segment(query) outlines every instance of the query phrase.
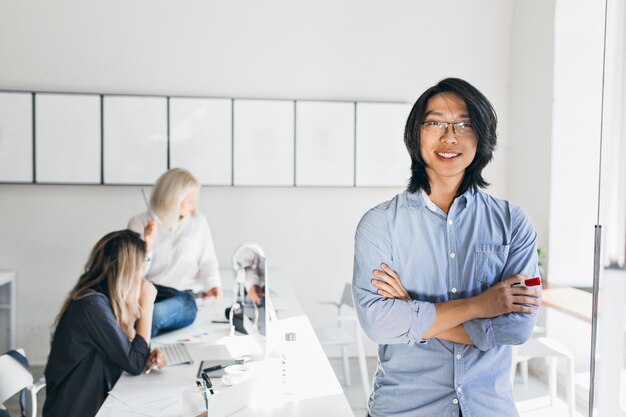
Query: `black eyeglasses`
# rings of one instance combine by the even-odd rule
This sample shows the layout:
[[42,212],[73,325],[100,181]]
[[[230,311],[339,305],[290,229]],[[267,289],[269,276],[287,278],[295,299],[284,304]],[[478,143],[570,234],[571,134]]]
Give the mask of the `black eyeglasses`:
[[460,137],[463,136],[467,136],[473,134],[473,123],[465,121],[459,122],[445,122],[433,120],[428,120],[421,123],[423,127],[425,132],[429,134],[436,134],[442,136],[447,132],[448,126],[452,126],[454,134]]

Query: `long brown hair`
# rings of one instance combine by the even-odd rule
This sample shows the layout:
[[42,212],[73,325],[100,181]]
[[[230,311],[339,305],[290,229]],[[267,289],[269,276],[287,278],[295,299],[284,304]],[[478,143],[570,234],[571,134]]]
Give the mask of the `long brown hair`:
[[93,249],[85,266],[85,270],[65,301],[55,321],[55,327],[71,302],[101,292],[109,298],[115,317],[122,330],[129,339],[134,338],[135,334],[134,326],[135,322],[140,316],[139,297],[141,282],[139,278],[141,273],[146,254],[146,246],[140,235],[130,230],[122,230],[109,233],[99,240]]

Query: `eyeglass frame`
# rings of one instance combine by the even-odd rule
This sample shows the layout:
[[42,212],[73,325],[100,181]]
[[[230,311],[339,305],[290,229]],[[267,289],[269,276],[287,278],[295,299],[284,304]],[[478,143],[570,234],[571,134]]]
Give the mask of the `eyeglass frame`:
[[[452,124],[452,130],[454,134],[461,137],[466,136],[470,136],[468,135],[474,133],[473,127],[473,123],[471,121],[449,122],[434,120],[424,120],[420,124],[426,131],[426,123],[438,123],[440,127],[446,125],[442,133],[443,135],[448,131],[448,127]],[[472,129],[468,132],[463,132],[459,133],[456,128],[460,125],[467,125]],[[430,125],[433,126],[435,125]]]

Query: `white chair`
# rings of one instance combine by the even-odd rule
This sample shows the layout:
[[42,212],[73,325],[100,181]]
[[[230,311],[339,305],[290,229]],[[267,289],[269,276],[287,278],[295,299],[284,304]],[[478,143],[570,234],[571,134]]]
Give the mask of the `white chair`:
[[557,397],[557,359],[561,359],[565,361],[567,370],[565,375],[566,383],[566,399],[569,409],[569,416],[573,417],[575,410],[574,367],[574,356],[570,350],[564,345],[553,338],[547,337],[533,337],[524,344],[517,346],[513,346],[512,361],[510,377],[512,385],[514,381],[517,364],[520,364],[524,384],[528,382],[528,360],[534,358],[549,358],[549,372],[548,379],[551,404],[554,404]]
[[[31,372],[16,360],[8,354],[0,355],[0,407],[8,399],[25,388],[25,400],[24,409],[26,417],[36,417],[37,413],[37,392],[46,386],[44,377],[34,383]],[[23,355],[25,354],[22,349],[17,350]]]
[[366,397],[370,395],[370,385],[361,330],[356,317],[352,296],[351,285],[346,283],[340,302],[321,302],[318,304],[335,306],[337,310],[337,326],[329,328],[316,328],[315,330],[322,346],[337,346],[341,348],[342,353],[343,369],[345,385],[348,386],[351,384],[349,360],[348,355],[348,348],[352,343],[356,344],[359,365],[360,369],[362,386]]

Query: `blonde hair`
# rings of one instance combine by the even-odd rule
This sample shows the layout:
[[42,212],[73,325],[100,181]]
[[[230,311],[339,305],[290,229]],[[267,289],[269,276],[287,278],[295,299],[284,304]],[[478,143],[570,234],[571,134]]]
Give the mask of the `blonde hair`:
[[[199,189],[200,185],[196,178],[188,171],[182,168],[172,168],[160,176],[156,182],[152,191],[150,201],[150,205],[152,210],[167,226],[172,227],[178,220],[180,205],[187,192],[194,189]],[[195,209],[192,215],[195,216]]]
[[93,249],[85,266],[85,270],[65,301],[55,321],[55,327],[72,301],[78,300],[101,292],[109,298],[114,315],[124,334],[131,340],[136,336],[134,326],[141,313],[139,303],[139,298],[141,282],[140,275],[143,269],[146,253],[145,243],[140,235],[130,230],[122,230],[109,233],[99,240]]

